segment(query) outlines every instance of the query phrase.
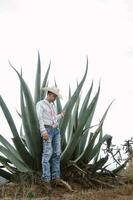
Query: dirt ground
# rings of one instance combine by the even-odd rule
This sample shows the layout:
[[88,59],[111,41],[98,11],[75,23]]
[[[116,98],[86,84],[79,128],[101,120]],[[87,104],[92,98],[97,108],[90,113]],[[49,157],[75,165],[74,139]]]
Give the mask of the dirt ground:
[[13,184],[15,183],[10,183],[8,184],[0,187],[0,199],[10,200],[11,199],[23,199],[21,200],[28,199],[47,200],[113,200],[133,200],[133,185],[125,185],[117,187],[113,189],[103,189],[101,188],[96,190],[92,189],[84,189],[81,185],[75,184],[71,185],[74,191],[72,192],[68,191],[64,188],[59,187],[53,188],[52,192],[50,194],[46,194],[42,187],[39,185],[30,185],[32,186]]

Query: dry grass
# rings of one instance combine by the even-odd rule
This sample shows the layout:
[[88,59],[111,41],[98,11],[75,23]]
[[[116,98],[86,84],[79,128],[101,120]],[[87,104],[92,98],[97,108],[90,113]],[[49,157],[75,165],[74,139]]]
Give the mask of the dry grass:
[[46,193],[40,185],[20,185],[12,183],[7,184],[7,185],[0,187],[0,199],[10,200],[11,199],[29,199],[48,200],[82,200],[80,199],[87,200],[113,200],[111,199],[118,200],[133,200],[133,185],[127,185],[129,184],[119,187],[114,188],[116,189],[100,189],[96,190],[90,189],[83,189],[82,186],[81,186],[77,184],[73,184],[72,186],[74,190],[74,192],[71,192],[67,191],[63,188],[53,188],[53,191],[49,194]]
[[5,200],[13,200],[17,199],[24,200],[28,199],[45,200],[133,200],[133,167],[127,169],[122,172],[122,178],[120,178],[120,181],[124,181],[126,183],[121,186],[117,186],[113,189],[101,189],[103,188],[97,189],[86,189],[81,185],[77,183],[70,183],[70,184],[74,190],[74,192],[66,191],[66,189],[64,188],[59,187],[53,188],[52,192],[49,194],[47,194],[41,184],[36,185],[34,184],[29,185],[26,183],[21,184],[9,183],[5,185],[0,187],[0,199]]

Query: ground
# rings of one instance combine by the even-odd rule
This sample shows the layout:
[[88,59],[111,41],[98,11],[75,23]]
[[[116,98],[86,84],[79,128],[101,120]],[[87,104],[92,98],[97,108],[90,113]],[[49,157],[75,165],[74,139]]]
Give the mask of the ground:
[[0,199],[5,200],[16,199],[20,199],[24,200],[29,199],[48,200],[113,200],[133,200],[133,185],[131,184],[127,184],[120,186],[118,186],[113,189],[102,188],[96,189],[86,189],[82,187],[82,185],[74,183],[71,183],[74,190],[73,192],[68,191],[64,188],[59,187],[53,188],[52,192],[50,194],[46,194],[42,187],[39,185],[31,185],[29,186],[25,184],[21,185],[19,184],[9,183],[4,186],[0,186]]

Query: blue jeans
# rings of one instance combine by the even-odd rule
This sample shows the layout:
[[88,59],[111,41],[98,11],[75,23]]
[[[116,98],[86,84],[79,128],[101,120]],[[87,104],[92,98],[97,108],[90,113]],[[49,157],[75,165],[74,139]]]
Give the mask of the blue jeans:
[[43,140],[43,145],[42,162],[42,180],[47,182],[51,180],[52,178],[52,180],[60,177],[60,163],[61,145],[61,141],[60,132],[58,128],[47,128],[47,130],[49,137],[47,141]]

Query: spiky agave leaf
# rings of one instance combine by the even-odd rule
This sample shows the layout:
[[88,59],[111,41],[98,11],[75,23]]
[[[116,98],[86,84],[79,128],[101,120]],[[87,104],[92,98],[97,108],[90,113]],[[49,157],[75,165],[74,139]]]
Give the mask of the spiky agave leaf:
[[[30,165],[31,164],[31,160],[32,160],[31,156],[25,147],[20,138],[14,122],[12,117],[6,105],[1,96],[0,97],[0,105],[6,118],[8,123],[13,135],[13,137],[14,141],[13,139],[14,144],[22,159],[23,160],[28,164],[26,165]],[[19,145],[19,146],[17,145],[18,143]]]
[[65,133],[68,123],[70,119],[70,114],[72,110],[79,95],[83,85],[86,78],[87,73],[88,69],[88,60],[87,58],[86,70],[84,75],[79,85],[75,91],[71,98],[67,103],[64,108],[65,111],[65,115],[60,127],[60,128],[62,135],[62,149],[64,149],[66,145],[65,142]]
[[[94,158],[93,164],[97,163],[98,161],[99,156],[100,152],[100,150]],[[103,136],[103,129],[101,127],[100,136],[99,134],[98,144],[100,142]],[[108,141],[107,139],[106,143]],[[111,137],[111,139],[112,139],[112,138]],[[110,141],[111,141],[111,140],[110,139]]]
[[37,69],[36,73],[35,88],[35,95],[34,99],[35,105],[40,99],[41,95],[40,91],[41,85],[41,65],[40,54],[38,50],[38,54]]
[[12,174],[0,168],[0,176],[1,176],[8,180],[11,180],[12,176]]
[[[61,102],[59,97],[57,95],[56,101],[57,113],[61,113],[62,111],[62,107]],[[56,79],[55,81],[54,79],[55,85],[57,87]]]
[[22,77],[19,73],[11,64],[10,62],[11,67],[15,70],[19,78],[23,92],[25,99],[27,111],[28,116],[31,129],[32,137],[34,141],[34,145],[37,147],[34,149],[36,156],[36,158],[35,158],[38,170],[39,169],[41,169],[41,148],[37,148],[40,147],[41,147],[41,137],[40,135],[38,122],[35,108],[35,104],[34,103],[29,89],[26,83]]
[[13,153],[1,145],[0,146],[0,152],[6,156],[14,166],[16,166],[17,169],[21,172],[27,172],[31,171],[29,167],[27,166],[29,165],[25,165],[27,164],[17,159]]
[[40,100],[44,98],[45,97],[46,91],[41,89],[45,87],[46,87],[48,82],[48,77],[50,69],[51,63],[51,62],[50,60],[49,66],[47,70],[44,78],[43,81],[41,88],[40,96]]
[[91,134],[91,139],[90,137],[86,148],[82,153],[75,161],[75,162],[79,162],[77,163],[84,161],[86,163],[87,163],[93,158],[94,158],[95,155],[96,157],[96,150],[94,150],[99,148],[98,147],[100,148],[103,142],[111,139],[112,137],[109,135],[107,135],[103,138],[101,138],[100,142],[99,142],[97,147],[95,148],[95,143],[96,139],[100,133],[102,129],[102,126],[108,111],[113,102],[114,101],[112,101],[105,112],[98,127],[95,132]]
[[0,155],[0,161],[7,170],[12,173],[16,173],[18,170],[14,167],[9,164],[11,162],[7,161],[9,160],[4,157]]
[[84,114],[84,117],[82,118],[78,127],[70,142],[66,147],[61,156],[61,159],[63,163],[68,162],[68,161],[71,157],[71,156],[73,153],[77,144],[79,143],[81,136],[82,138],[83,129],[88,119],[88,118],[91,114],[92,111],[93,113],[93,109],[94,109],[97,102],[97,99],[99,95],[100,90],[100,86],[95,96],[89,106]]
[[27,146],[30,153],[35,160],[36,154],[35,149],[36,147],[35,142],[33,138],[32,130],[31,129],[29,120],[26,107],[24,103],[23,93],[22,92],[22,88],[21,91],[21,96],[20,100],[21,108],[22,122],[25,133],[25,138],[26,146]]

